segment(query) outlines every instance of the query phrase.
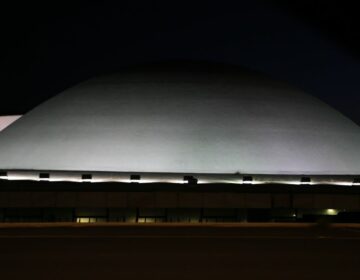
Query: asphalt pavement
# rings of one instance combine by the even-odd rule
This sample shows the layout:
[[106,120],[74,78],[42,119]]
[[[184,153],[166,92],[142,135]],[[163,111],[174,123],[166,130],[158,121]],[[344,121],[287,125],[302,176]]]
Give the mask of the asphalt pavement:
[[338,225],[334,226],[305,224],[252,224],[154,224],[150,225],[114,224],[81,225],[77,224],[0,224],[0,279],[215,279],[360,279],[360,225]]

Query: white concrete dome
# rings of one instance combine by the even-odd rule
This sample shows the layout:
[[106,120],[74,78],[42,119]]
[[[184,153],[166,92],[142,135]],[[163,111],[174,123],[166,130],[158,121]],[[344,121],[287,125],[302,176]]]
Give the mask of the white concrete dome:
[[319,100],[297,89],[254,73],[216,65],[183,65],[179,68],[165,65],[135,69],[115,75],[97,78],[82,83],[67,90],[38,106],[0,133],[0,170],[98,171],[121,172],[236,174],[298,174],[343,175],[360,174],[360,127]]

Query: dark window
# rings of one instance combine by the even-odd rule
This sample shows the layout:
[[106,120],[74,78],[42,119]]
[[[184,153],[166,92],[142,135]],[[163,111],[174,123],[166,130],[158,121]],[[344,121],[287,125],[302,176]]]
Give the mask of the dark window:
[[3,171],[0,171],[0,177],[7,177],[7,172]]
[[92,178],[92,174],[82,174],[82,180],[91,180]]
[[140,175],[132,174],[134,175],[130,175],[130,181],[132,181],[134,183],[138,183],[139,180],[140,182],[141,176]]
[[49,179],[50,178],[50,174],[48,173],[40,173],[39,176],[40,179]]
[[311,181],[310,177],[302,177],[301,179],[301,183],[304,184],[309,184]]
[[198,180],[198,179],[192,176],[184,176],[183,180],[188,183],[188,184],[193,185],[197,184]]
[[243,182],[246,183],[251,183],[253,180],[252,176],[244,176],[243,178]]

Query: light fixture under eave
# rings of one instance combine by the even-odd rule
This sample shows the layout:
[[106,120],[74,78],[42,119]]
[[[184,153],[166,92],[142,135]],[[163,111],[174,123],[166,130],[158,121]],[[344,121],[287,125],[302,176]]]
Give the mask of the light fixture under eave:
[[184,176],[183,179],[184,183],[186,183],[190,185],[196,185],[198,183],[198,179],[193,176]]
[[353,183],[352,185],[355,186],[360,186],[360,178],[354,178]]
[[141,177],[140,175],[134,174],[132,175],[130,175],[130,182],[133,183],[140,183]]
[[8,179],[8,175],[6,171],[1,171],[0,174],[0,179]]
[[44,181],[50,181],[50,174],[48,173],[39,173],[39,180]]
[[81,176],[82,182],[91,182],[92,180],[92,174],[82,174],[82,178]]
[[244,176],[243,179],[243,184],[253,184],[253,177],[251,176]]
[[303,185],[310,185],[311,181],[311,178],[309,177],[302,177],[300,182],[302,186]]

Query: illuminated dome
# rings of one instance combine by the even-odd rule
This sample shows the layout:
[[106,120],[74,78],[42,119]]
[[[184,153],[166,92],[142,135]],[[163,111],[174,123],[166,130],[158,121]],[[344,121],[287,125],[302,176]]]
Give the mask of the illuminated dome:
[[301,91],[258,74],[231,67],[215,65],[189,65],[175,66],[166,64],[161,66],[144,67],[113,75],[92,79],[66,90],[55,97],[38,106],[0,133],[0,170],[104,171],[109,172],[219,174],[309,174],[342,175],[360,174],[360,127],[319,100]]

